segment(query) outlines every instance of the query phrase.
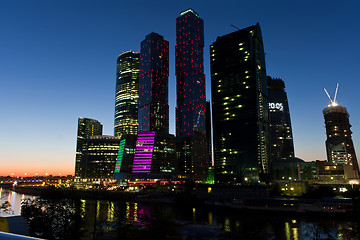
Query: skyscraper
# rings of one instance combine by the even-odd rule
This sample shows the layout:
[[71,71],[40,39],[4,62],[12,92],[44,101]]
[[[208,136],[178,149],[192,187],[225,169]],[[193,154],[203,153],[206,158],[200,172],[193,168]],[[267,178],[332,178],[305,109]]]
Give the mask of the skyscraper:
[[129,134],[136,135],[138,128],[138,102],[139,94],[138,96],[139,80],[139,53],[128,51],[119,55],[117,61],[116,88],[115,111],[115,121],[114,132],[115,136],[121,137],[124,134]]
[[139,131],[156,131],[165,133],[169,133],[169,117],[168,94],[169,57],[169,41],[164,40],[163,36],[156,33],[151,33],[141,42],[140,61],[139,88],[139,113],[138,117],[139,127]]
[[169,57],[169,43],[160,35],[156,33],[151,33],[141,42],[140,61],[139,90],[139,127],[133,164],[132,173],[140,178],[152,178],[163,174],[167,175],[175,172],[175,140],[174,136],[169,134],[169,116],[168,93]]
[[75,178],[79,178],[82,176],[85,169],[84,164],[85,164],[83,156],[83,148],[87,140],[90,136],[97,135],[101,135],[102,133],[102,124],[98,121],[93,119],[87,118],[79,118],[78,121],[77,145],[76,149],[76,153],[75,174]]
[[347,164],[352,165],[353,170],[355,178],[359,178],[359,168],[352,139],[351,137],[352,131],[350,130],[349,115],[346,108],[341,106],[337,103],[331,99],[331,101],[327,108],[326,107],[323,111],[325,122],[326,132],[327,138],[326,143],[327,157],[328,161],[338,164]]
[[270,137],[270,150],[271,160],[280,159],[285,160],[289,158],[294,157],[294,149],[292,131],[290,115],[288,102],[287,95],[285,91],[285,84],[283,80],[276,78],[272,78],[268,76],[267,78],[268,84],[269,106]]
[[187,175],[194,180],[203,181],[207,181],[208,159],[208,153],[206,136],[205,109],[206,105],[205,88],[204,61],[203,57],[204,37],[204,30],[203,21],[195,11],[189,9],[180,13],[180,15],[176,20],[176,60],[177,93],[176,124],[177,152],[180,172]]
[[205,132],[205,121],[204,114],[206,102],[205,91],[204,58],[203,60],[204,32],[203,20],[191,9],[181,12],[179,17],[176,20],[176,66],[177,88],[176,126],[176,137],[190,136],[194,135],[194,131]]
[[259,24],[219,37],[210,47],[212,98],[213,133],[215,172],[215,182],[231,183],[244,182],[254,182],[267,179],[269,171],[269,133],[268,100],[267,83],[264,52],[261,31]]

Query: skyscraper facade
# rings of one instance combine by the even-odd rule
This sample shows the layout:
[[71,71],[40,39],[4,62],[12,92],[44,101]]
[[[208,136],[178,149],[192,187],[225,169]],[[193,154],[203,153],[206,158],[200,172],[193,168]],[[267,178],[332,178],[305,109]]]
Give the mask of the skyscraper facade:
[[116,87],[115,110],[115,121],[114,132],[115,136],[121,137],[124,134],[129,134],[136,135],[138,128],[138,102],[139,94],[138,96],[139,80],[139,60],[140,54],[132,51],[128,51],[119,55],[117,62]]
[[185,174],[192,179],[196,181],[207,181],[207,173],[209,165],[207,141],[206,138],[206,129],[205,110],[206,106],[205,85],[203,50],[204,44],[204,30],[203,21],[195,11],[189,9],[180,13],[180,15],[176,20],[176,45],[175,49],[176,59],[177,96],[176,119],[176,143],[179,169],[180,173]]
[[269,173],[269,127],[267,82],[264,51],[261,30],[259,24],[219,37],[210,47],[211,78],[212,92],[212,101],[214,160],[215,182],[231,183],[246,182],[256,182],[260,180],[267,180]]
[[169,131],[169,117],[168,94],[169,59],[169,41],[164,40],[163,36],[156,33],[151,33],[141,42],[140,61],[139,86],[139,112],[138,117],[139,127],[139,131],[154,131],[168,133]]
[[195,130],[205,132],[205,121],[204,114],[206,102],[205,91],[204,58],[203,60],[204,36],[204,31],[203,20],[191,9],[181,12],[179,17],[176,20],[176,60],[177,96],[176,119],[176,137],[192,136]]
[[171,134],[152,131],[148,131],[144,132],[138,132],[137,145],[134,158],[133,169],[132,173],[149,174],[160,174],[167,175],[175,173],[176,162],[175,147],[175,139],[174,135],[169,135]]
[[114,177],[114,173],[116,161],[119,151],[121,137],[98,135],[89,137],[83,147],[84,169],[81,178],[86,179],[93,181],[112,180]]
[[359,178],[359,168],[352,139],[351,137],[352,131],[350,130],[349,115],[346,108],[341,106],[336,103],[332,101],[323,111],[325,121],[326,133],[327,137],[326,144],[327,155],[328,161],[333,163],[340,164],[345,164],[352,165],[353,170],[355,178]]
[[85,164],[83,156],[83,148],[86,143],[87,139],[91,136],[96,135],[101,135],[103,126],[100,122],[94,119],[86,118],[79,118],[78,121],[77,143],[76,151],[75,178],[79,178],[84,175],[83,173],[85,169],[84,163]]
[[270,136],[270,153],[271,159],[280,159],[285,160],[294,157],[294,148],[290,114],[288,102],[287,95],[285,91],[285,84],[283,80],[276,78],[272,78],[268,76],[267,79],[268,85],[269,107]]
[[169,57],[169,43],[160,35],[156,33],[151,33],[141,42],[140,61],[139,90],[139,130],[137,138],[133,164],[132,169],[132,175],[136,178],[157,178],[157,177],[171,174],[175,172],[176,159],[175,154],[175,136],[169,134],[169,116],[168,93]]

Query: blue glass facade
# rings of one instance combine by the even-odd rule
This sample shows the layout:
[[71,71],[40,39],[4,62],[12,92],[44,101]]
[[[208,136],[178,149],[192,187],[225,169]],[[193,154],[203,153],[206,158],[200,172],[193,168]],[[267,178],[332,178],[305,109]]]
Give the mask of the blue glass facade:
[[269,130],[268,97],[265,58],[261,32],[259,24],[253,26],[219,37],[210,47],[211,78],[212,92],[212,110],[213,128],[217,130],[213,132],[215,182],[229,183],[256,182],[269,179]]

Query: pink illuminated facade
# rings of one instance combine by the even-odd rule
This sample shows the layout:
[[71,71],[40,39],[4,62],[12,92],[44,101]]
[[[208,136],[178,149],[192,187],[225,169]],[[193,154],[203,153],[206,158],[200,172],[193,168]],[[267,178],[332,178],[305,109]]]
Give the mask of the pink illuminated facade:
[[149,131],[147,132],[139,132],[136,144],[136,147],[132,172],[135,173],[150,173],[151,171],[151,166],[153,154],[155,137],[155,132],[153,131]]

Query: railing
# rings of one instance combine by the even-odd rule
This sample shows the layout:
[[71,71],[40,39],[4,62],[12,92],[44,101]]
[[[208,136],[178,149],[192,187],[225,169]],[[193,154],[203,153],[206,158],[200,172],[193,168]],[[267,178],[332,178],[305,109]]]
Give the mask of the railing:
[[34,238],[26,236],[20,235],[9,233],[1,232],[0,230],[0,239],[3,240],[34,240],[38,239],[36,240],[42,240],[38,238]]

